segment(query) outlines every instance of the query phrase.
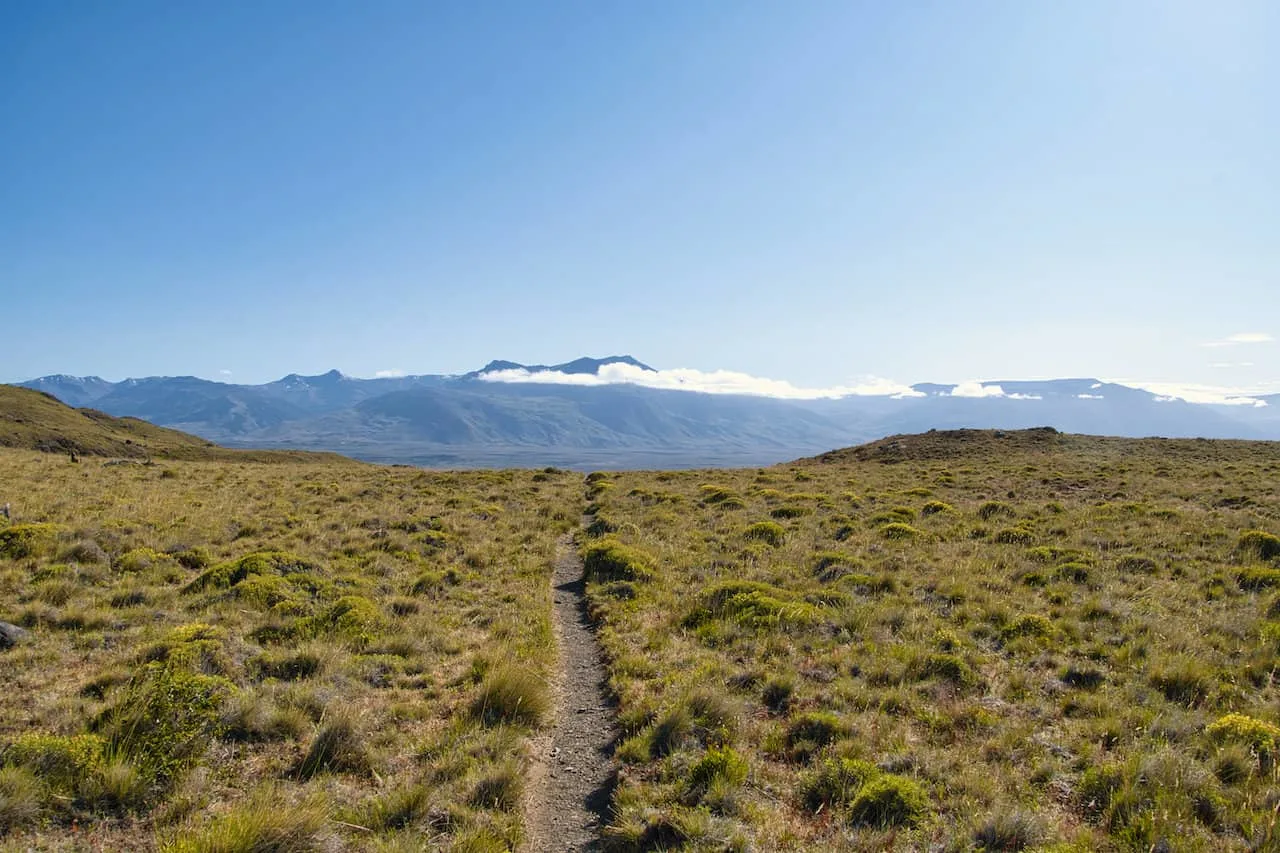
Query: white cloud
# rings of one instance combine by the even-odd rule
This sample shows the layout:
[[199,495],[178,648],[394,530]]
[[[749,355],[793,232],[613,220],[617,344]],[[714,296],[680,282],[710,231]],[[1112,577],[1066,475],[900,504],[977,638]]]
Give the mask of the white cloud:
[[1267,333],[1257,332],[1243,332],[1234,334],[1222,339],[1203,343],[1201,346],[1208,347],[1227,347],[1245,344],[1254,344],[1269,343],[1274,341],[1273,336]]
[[1102,383],[1097,383],[1095,382],[1090,386],[1091,390],[1095,390],[1100,388],[1102,387]]
[[[1088,400],[1100,400],[1104,399],[1104,395],[1098,395],[1086,393],[1081,393],[1077,395],[1077,399]],[[1094,388],[1099,387],[1095,385]]]
[[1014,393],[1007,395],[1009,399],[1016,400],[1041,400],[1043,399],[1042,395],[1032,394]]
[[487,382],[562,384],[589,386],[612,384],[630,384],[659,389],[725,394],[762,396],[786,399],[817,399],[856,396],[888,396],[900,398],[925,396],[908,386],[882,378],[868,377],[857,384],[822,388],[798,387],[786,381],[757,377],[744,373],[722,370],[708,372],[687,368],[653,371],[622,363],[602,365],[597,374],[568,374],[555,371],[530,371],[523,369],[495,371],[480,374],[478,378]]
[[406,373],[400,369],[385,369],[381,370],[375,371],[374,378],[392,378],[403,377]]
[[1193,403],[1262,407],[1266,402],[1254,399],[1258,396],[1280,392],[1280,382],[1264,382],[1249,386],[1222,386],[1191,383],[1151,382],[1136,380],[1115,380],[1121,384],[1148,391],[1156,395],[1159,402],[1183,401]]
[[959,384],[952,389],[950,396],[954,397],[973,398],[1004,397],[1005,393],[1000,385],[985,385],[977,381],[966,381]]

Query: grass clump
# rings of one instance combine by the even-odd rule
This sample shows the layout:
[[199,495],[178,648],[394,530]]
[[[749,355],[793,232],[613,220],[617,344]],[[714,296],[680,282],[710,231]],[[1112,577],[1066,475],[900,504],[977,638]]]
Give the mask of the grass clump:
[[854,824],[883,828],[916,825],[929,810],[929,799],[918,783],[906,777],[885,773],[871,778],[858,791],[848,806],[849,819]]
[[6,765],[25,768],[37,777],[39,781],[60,796],[74,796],[103,764],[106,745],[105,739],[93,734],[86,734],[67,736],[39,733],[22,735],[4,750],[3,759]]
[[185,593],[201,592],[213,589],[229,589],[253,575],[268,575],[272,574],[284,576],[297,573],[315,573],[318,568],[317,564],[291,553],[278,551],[253,552],[237,559],[219,564],[205,571],[184,588]]
[[310,853],[323,849],[329,840],[327,829],[330,816],[329,809],[317,800],[300,803],[284,802],[271,786],[257,791],[248,801],[217,816],[202,826],[189,826],[159,845],[160,853]]
[[703,593],[695,610],[683,622],[688,627],[699,626],[711,619],[722,619],[747,628],[797,627],[812,624],[819,619],[816,608],[804,601],[796,601],[784,590],[767,584],[751,581],[728,581],[711,586]]
[[43,794],[40,782],[29,768],[18,765],[0,766],[0,836],[13,829],[35,823],[43,813]]
[[582,552],[583,563],[588,580],[602,582],[622,580],[627,581],[647,581],[653,577],[653,561],[645,552],[609,537],[605,537],[587,545]]
[[539,726],[550,712],[550,698],[545,681],[525,667],[516,665],[504,665],[490,671],[482,683],[479,692],[471,704],[471,713],[473,717],[488,726],[503,724],[524,725],[532,728]]
[[721,801],[746,781],[749,774],[749,763],[743,756],[728,746],[709,748],[689,770],[684,779],[684,799],[687,805],[695,805],[713,797]]
[[343,713],[328,716],[318,730],[306,754],[295,768],[294,775],[301,780],[309,780],[322,773],[368,773],[370,766],[364,739],[353,718]]

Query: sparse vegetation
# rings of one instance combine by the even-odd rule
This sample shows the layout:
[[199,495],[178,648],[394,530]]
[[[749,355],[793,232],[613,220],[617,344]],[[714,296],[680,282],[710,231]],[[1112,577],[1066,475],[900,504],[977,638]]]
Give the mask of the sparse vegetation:
[[[716,471],[711,492],[706,472],[618,473],[596,502],[617,529],[609,536],[652,557],[653,578],[622,600],[603,581],[588,584],[624,721],[623,769],[606,838],[619,849],[905,850],[1254,850],[1275,845],[1273,814],[1280,699],[1280,569],[1272,544],[1280,511],[1280,445],[1225,442],[1097,439],[1030,431],[909,436],[762,471]],[[727,749],[750,770],[730,797],[705,797],[686,780],[711,772]],[[689,706],[690,690],[715,687],[737,710],[712,739]],[[681,512],[642,497],[660,491],[679,500]],[[730,495],[744,505],[730,513],[722,508]]]
[[[581,477],[565,471],[432,473],[305,454],[238,454],[197,441],[164,465],[70,463],[66,455],[0,449],[0,503],[12,502],[13,519],[0,521],[0,620],[24,627],[29,638],[0,651],[0,695],[24,699],[0,705],[0,847],[42,850],[284,851],[395,849],[408,829],[426,833],[445,849],[510,849],[525,835],[518,807],[527,753],[521,744],[547,716],[546,679],[555,659],[550,623],[550,571],[560,537],[576,528],[584,502]],[[534,680],[543,692],[503,691],[521,678]],[[514,677],[490,663],[510,657],[521,661]],[[472,718],[477,704],[505,710]]]
[[0,694],[31,698],[0,711],[0,832],[19,849],[69,849],[73,826],[106,849],[219,850],[414,849],[420,838],[447,850],[507,850],[524,839],[525,741],[551,718],[550,568],[560,537],[576,530],[620,720],[619,779],[603,840],[608,849],[1262,850],[1271,848],[1280,732],[1280,566],[1275,548],[1280,447],[1226,442],[1101,440],[1032,431],[956,439],[944,433],[905,438],[764,470],[575,475],[559,471],[435,473],[312,460],[277,463],[177,460],[158,465],[72,465],[60,456],[0,451],[0,482],[25,484],[0,555],[0,618],[31,634],[0,652]]

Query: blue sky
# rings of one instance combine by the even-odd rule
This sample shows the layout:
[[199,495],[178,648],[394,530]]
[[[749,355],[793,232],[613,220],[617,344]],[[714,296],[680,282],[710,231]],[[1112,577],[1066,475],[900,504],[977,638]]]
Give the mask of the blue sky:
[[1280,83],[1280,3],[1095,1],[835,2],[372,2],[120,2],[4,2],[0,11],[0,382],[57,372],[121,377],[179,373],[257,383],[291,372],[464,372],[497,357],[537,363],[626,351],[662,368],[731,369],[817,387],[873,376],[906,381],[1088,376],[1257,388],[1280,378]]

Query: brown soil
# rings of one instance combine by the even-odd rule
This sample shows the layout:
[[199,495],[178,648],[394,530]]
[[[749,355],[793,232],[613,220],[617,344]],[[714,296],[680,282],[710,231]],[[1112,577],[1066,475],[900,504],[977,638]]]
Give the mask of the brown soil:
[[551,732],[534,743],[535,760],[530,774],[529,841],[525,848],[530,853],[558,853],[599,850],[600,831],[605,822],[616,773],[610,756],[616,739],[615,712],[606,692],[606,667],[587,612],[583,565],[568,537],[561,544],[552,582],[560,667],[555,687],[556,717]]

